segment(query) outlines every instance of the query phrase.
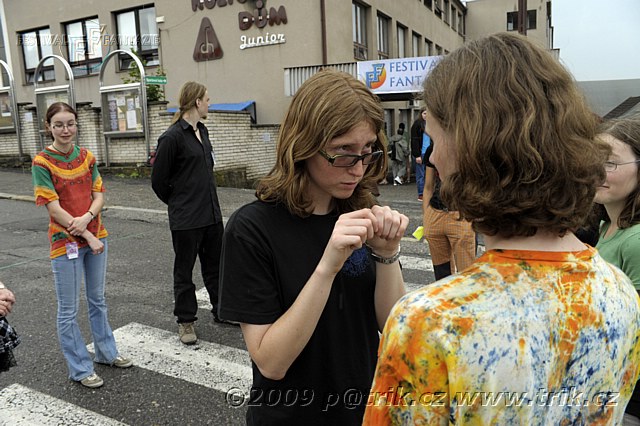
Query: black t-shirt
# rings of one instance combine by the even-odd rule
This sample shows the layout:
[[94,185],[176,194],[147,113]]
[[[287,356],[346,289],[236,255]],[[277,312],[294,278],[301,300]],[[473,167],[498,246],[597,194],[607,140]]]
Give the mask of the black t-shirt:
[[[374,306],[375,266],[366,249],[355,250],[335,279],[327,303],[309,342],[281,380],[275,381],[263,376],[253,363],[253,383],[247,415],[247,425],[352,425],[361,424],[376,363],[379,338]],[[290,213],[283,204],[256,201],[241,208],[232,215],[226,227],[221,262],[220,303],[220,316],[225,319],[254,324],[272,324],[289,309],[312,274],[323,254],[338,217],[334,214],[301,218]]]

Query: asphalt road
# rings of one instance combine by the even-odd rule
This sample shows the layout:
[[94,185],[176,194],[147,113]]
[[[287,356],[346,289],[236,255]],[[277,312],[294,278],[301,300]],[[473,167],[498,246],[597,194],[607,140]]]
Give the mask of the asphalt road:
[[[121,351],[134,358],[134,367],[124,370],[96,364],[96,371],[106,382],[101,389],[89,390],[68,379],[66,368],[56,337],[56,300],[47,246],[47,215],[45,207],[36,207],[32,200],[31,178],[28,171],[0,170],[0,279],[16,294],[17,304],[9,319],[22,337],[22,344],[14,351],[19,365],[8,372],[0,374],[0,425],[29,424],[87,425],[106,424],[151,425],[244,425],[245,406],[235,407],[227,398],[227,390],[246,385],[249,361],[239,328],[213,323],[210,312],[201,305],[198,324],[199,345],[187,349],[178,342],[174,317],[171,278],[173,256],[165,205],[154,197],[147,179],[128,179],[106,176],[107,198],[104,221],[109,232],[109,258],[106,290],[111,324]],[[426,245],[415,241],[407,234],[402,247],[405,281],[414,287],[433,281]],[[381,186],[380,202],[396,208],[410,217],[409,235],[421,221],[420,203],[416,199],[415,184],[404,186]],[[218,188],[224,217],[228,217],[238,207],[254,199],[252,190]],[[86,340],[90,336],[86,316],[86,303],[81,302],[80,325]],[[199,290],[202,286],[197,264],[194,276]]]

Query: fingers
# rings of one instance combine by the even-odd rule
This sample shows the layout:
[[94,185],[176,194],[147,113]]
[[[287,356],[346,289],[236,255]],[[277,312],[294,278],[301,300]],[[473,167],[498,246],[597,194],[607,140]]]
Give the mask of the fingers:
[[375,236],[385,240],[391,240],[400,239],[404,234],[408,226],[409,220],[406,216],[387,206],[373,206],[371,210],[375,216],[378,225],[378,229]]

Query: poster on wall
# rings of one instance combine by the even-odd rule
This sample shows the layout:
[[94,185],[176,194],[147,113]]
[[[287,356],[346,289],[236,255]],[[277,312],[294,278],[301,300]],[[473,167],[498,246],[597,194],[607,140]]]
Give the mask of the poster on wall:
[[103,103],[109,107],[105,109],[103,119],[105,132],[115,133],[124,132],[143,132],[142,110],[141,110],[139,90],[135,89],[133,90],[125,90],[103,93],[105,100]]
[[0,129],[14,129],[14,124],[12,111],[11,104],[11,98],[9,92],[0,92]]
[[41,131],[45,131],[45,118],[46,112],[50,105],[57,102],[63,102],[69,104],[71,104],[69,92],[66,89],[64,90],[48,92],[36,93],[36,104],[38,113],[38,117]]
[[357,74],[359,79],[365,83],[372,92],[377,94],[408,93],[421,92],[424,80],[428,74],[435,66],[441,58],[441,56],[429,56],[425,57],[420,57],[402,58],[386,60],[368,61],[357,61]]

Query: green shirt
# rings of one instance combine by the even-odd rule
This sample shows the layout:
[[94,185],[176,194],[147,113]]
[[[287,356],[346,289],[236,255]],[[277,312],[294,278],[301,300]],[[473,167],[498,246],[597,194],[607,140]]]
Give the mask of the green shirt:
[[604,236],[611,223],[604,223],[601,228],[600,237],[596,246],[603,258],[621,269],[631,280],[637,291],[640,291],[640,223],[627,228],[618,230],[611,236],[605,238]]

